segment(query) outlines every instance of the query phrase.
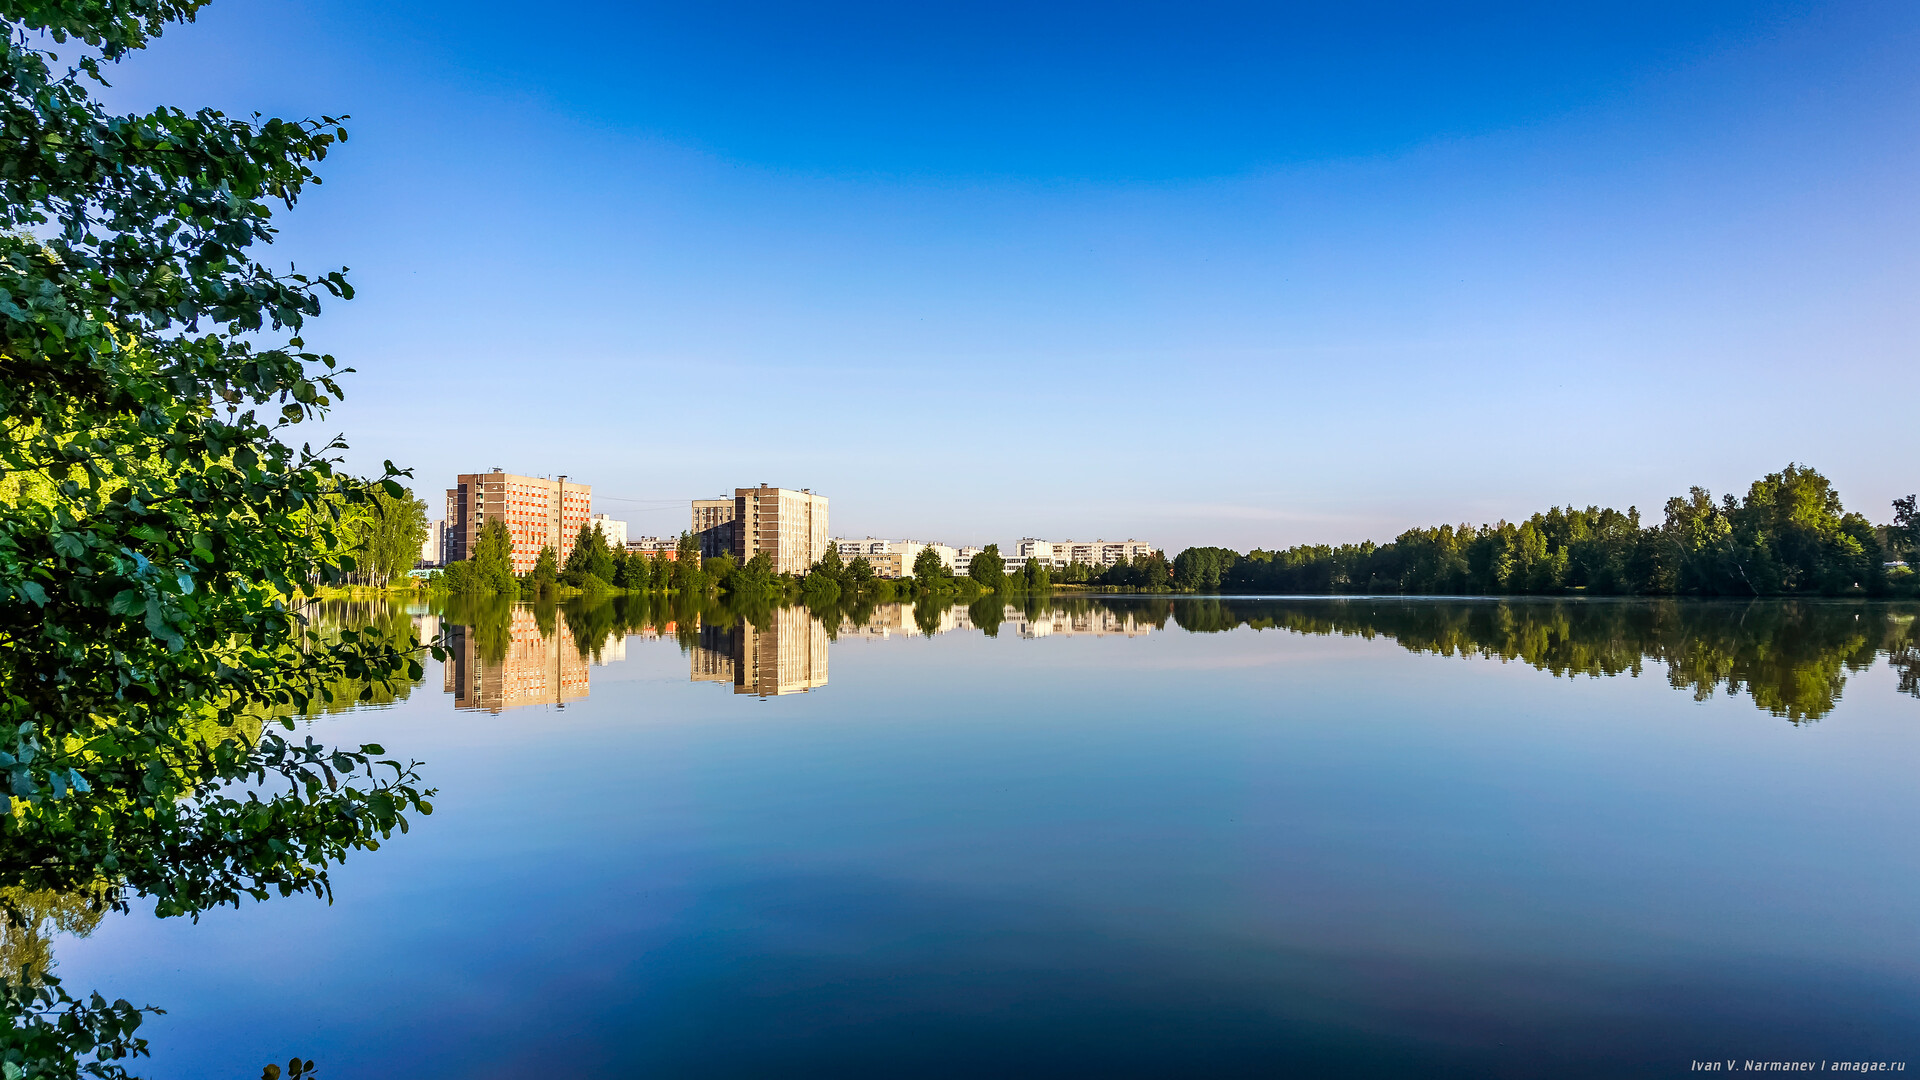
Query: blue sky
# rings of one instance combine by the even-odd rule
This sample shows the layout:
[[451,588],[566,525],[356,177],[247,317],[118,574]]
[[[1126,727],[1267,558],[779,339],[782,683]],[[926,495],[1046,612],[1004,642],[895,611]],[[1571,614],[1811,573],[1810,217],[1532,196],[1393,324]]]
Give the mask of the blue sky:
[[349,265],[361,298],[333,306],[309,337],[359,369],[329,424],[349,436],[356,465],[411,464],[431,506],[456,471],[564,472],[594,485],[597,504],[650,533],[685,527],[684,500],[762,481],[828,493],[836,532],[1005,542],[1023,535],[1137,536],[1173,547],[1383,539],[1412,524],[1520,516],[1553,503],[1658,506],[1693,483],[1733,490],[1793,459],[1821,467],[1875,521],[1920,481],[1914,443],[1920,332],[1920,7],[1886,4],[1439,5],[507,5],[219,0],[116,73],[113,101],[289,115],[350,114],[351,140],[323,166],[327,182],[288,216],[277,256],[308,268]]

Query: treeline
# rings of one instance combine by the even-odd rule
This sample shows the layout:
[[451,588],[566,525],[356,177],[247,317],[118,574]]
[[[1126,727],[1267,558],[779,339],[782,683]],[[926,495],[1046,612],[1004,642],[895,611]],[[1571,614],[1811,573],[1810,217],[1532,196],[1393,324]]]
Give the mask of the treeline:
[[576,591],[591,595],[658,592],[705,592],[714,576],[702,567],[697,544],[691,534],[683,534],[674,552],[635,553],[609,544],[599,525],[582,526],[563,566],[551,545],[543,545],[530,572],[518,575],[513,571],[511,534],[504,522],[486,521],[476,539],[469,559],[453,561],[430,579],[433,587],[454,595],[505,595],[531,599]]
[[1888,561],[1920,552],[1920,519],[1912,496],[1894,502],[1894,523],[1878,528],[1860,513],[1846,511],[1828,479],[1811,468],[1791,465],[1752,483],[1745,497],[1716,499],[1702,487],[1668,501],[1662,521],[1644,525],[1637,509],[1557,507],[1519,522],[1412,529],[1385,544],[1305,545],[1274,551],[1256,549],[1245,554],[1214,547],[1189,548],[1173,560],[1173,587],[1202,592],[1309,594],[1376,593],[1479,595],[1585,593],[1611,595],[1771,596],[1782,595],[1905,595],[1917,584],[1911,566],[1888,568]]

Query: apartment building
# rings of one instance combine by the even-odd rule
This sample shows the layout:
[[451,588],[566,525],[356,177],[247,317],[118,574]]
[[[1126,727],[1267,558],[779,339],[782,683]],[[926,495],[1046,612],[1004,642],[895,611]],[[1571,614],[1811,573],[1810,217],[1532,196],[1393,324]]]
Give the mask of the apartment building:
[[939,543],[908,540],[891,540],[868,537],[864,539],[842,538],[832,541],[843,562],[850,562],[855,558],[865,558],[879,577],[896,578],[911,575],[922,550],[932,548],[945,567],[952,569],[958,553],[956,549]]
[[678,539],[674,537],[641,536],[627,538],[626,547],[629,554],[648,556],[660,555],[670,560],[677,560],[678,552]]
[[978,547],[964,546],[957,549],[954,559],[949,568],[955,576],[966,576],[970,574],[972,559],[983,549]]
[[1027,558],[1034,558],[1044,565],[1060,570],[1075,562],[1104,567],[1150,554],[1157,550],[1151,543],[1137,540],[1113,541],[1098,540],[1084,541],[1061,540],[1057,542],[1024,537],[1015,546],[1013,554],[1023,565]]
[[769,556],[777,573],[803,574],[826,552],[830,539],[828,527],[828,499],[805,489],[796,491],[762,484],[757,487],[735,489],[733,529],[733,556],[743,564],[762,552]]
[[438,567],[444,565],[447,539],[447,522],[443,520],[436,520],[428,523],[427,533],[423,541],[417,566],[423,568]]
[[498,520],[506,524],[512,539],[512,557],[514,573],[531,572],[542,546],[551,545],[563,564],[573,547],[574,539],[591,514],[591,485],[570,482],[565,474],[552,479],[507,473],[496,467],[489,472],[457,475],[455,487],[446,490],[447,561],[469,559],[485,522]]
[[691,530],[699,543],[701,557],[709,558],[733,552],[735,546],[734,523],[737,507],[735,498],[724,498],[691,500],[692,519]]
[[613,519],[606,513],[595,513],[589,519],[589,526],[599,526],[610,551],[626,548],[628,540],[628,525],[625,521]]

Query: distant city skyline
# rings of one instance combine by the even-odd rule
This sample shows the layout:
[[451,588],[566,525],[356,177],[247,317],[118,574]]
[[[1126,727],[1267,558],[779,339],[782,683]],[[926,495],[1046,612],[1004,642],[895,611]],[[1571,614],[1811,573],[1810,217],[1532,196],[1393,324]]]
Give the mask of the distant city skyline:
[[1920,8],[1901,3],[1767,3],[1480,9],[1070,5],[953,7],[576,5],[535,34],[504,7],[294,0],[214,6],[112,72],[111,104],[350,116],[351,138],[318,167],[326,181],[285,216],[274,259],[305,271],[347,265],[360,298],[331,304],[306,337],[357,370],[320,436],[344,432],[362,472],[391,457],[431,503],[447,477],[511,460],[522,471],[589,475],[598,508],[651,535],[678,531],[688,501],[776,471],[834,493],[837,533],[942,537],[1149,536],[1167,548],[1383,540],[1412,525],[1519,518],[1552,504],[1636,506],[1650,518],[1694,483],[1731,494],[1793,460],[1819,467],[1873,521],[1920,482],[1905,446],[1920,378],[1920,84]]

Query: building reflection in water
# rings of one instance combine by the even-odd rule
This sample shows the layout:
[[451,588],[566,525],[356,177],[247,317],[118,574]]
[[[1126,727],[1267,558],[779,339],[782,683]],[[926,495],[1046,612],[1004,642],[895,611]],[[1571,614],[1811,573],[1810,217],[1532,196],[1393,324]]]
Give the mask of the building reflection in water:
[[[589,694],[587,664],[565,620],[558,620],[544,634],[531,608],[517,606],[510,612],[504,656],[497,664],[483,659],[478,635],[471,626],[450,625],[449,634],[452,657],[444,666],[444,689],[454,697],[455,709],[481,710],[496,714],[508,709],[540,704],[561,706]],[[609,641],[602,651],[602,663],[624,658],[624,637]]]
[[825,685],[828,680],[828,639],[826,628],[802,607],[790,607],[771,611],[767,627],[759,628],[744,620],[727,626],[704,624],[690,653],[690,680],[732,685],[734,693],[766,697],[805,692]]

